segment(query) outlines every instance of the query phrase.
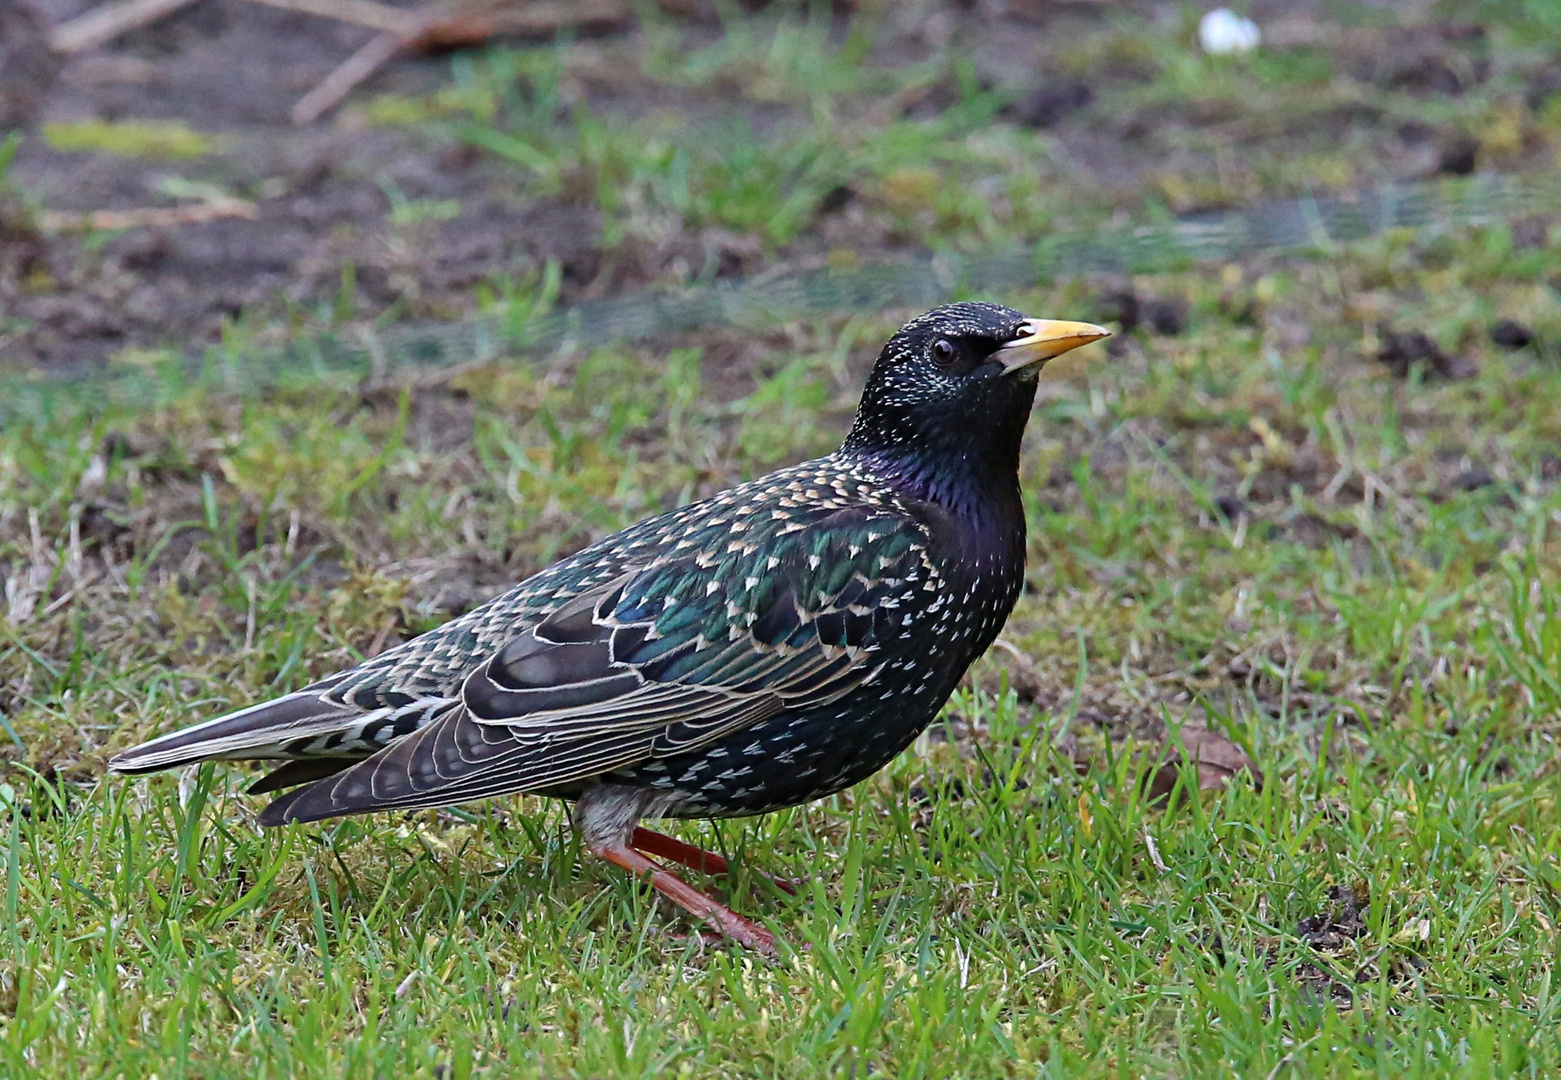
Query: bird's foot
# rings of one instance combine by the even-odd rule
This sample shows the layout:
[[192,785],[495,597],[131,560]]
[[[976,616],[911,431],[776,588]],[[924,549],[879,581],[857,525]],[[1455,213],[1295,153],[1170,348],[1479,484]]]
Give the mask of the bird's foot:
[[[612,844],[593,848],[594,853],[605,860],[649,881],[653,888],[730,940],[770,957],[777,956],[773,934],[684,882],[674,874],[664,869],[628,844]],[[707,854],[694,847],[695,852]]]

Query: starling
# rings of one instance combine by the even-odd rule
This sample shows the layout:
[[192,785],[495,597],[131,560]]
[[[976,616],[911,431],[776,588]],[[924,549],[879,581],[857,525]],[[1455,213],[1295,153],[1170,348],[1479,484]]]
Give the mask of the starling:
[[870,375],[852,428],[840,449],[634,525],[556,563],[478,608],[406,643],[292,693],[152,740],[112,759],[115,772],[144,773],[208,760],[269,759],[285,761],[249,789],[258,794],[289,788],[259,814],[271,826],[377,811],[440,807],[518,791],[571,800],[573,821],[589,851],[637,875],[727,937],[765,952],[774,946],[770,933],[688,885],[648,855],[712,874],[726,870],[721,857],[637,826],[641,819],[747,816],[785,808],[840,792],[884,767],[931,722],[969,666],[995,639],[1022,589],[1026,528],[1017,473],[1021,441],[1044,362],[1109,334],[1093,324],[1029,319],[1009,307],[959,302],[916,317],[889,339]]

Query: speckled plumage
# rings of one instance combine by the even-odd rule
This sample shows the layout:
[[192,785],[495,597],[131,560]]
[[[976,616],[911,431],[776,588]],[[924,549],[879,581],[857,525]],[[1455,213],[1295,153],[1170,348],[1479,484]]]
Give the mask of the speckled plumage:
[[154,740],[114,760],[119,771],[140,772],[211,758],[268,758],[289,761],[255,787],[265,792],[302,783],[263,811],[268,824],[385,809],[448,805],[518,790],[598,803],[618,791],[617,816],[741,816],[789,806],[841,790],[880,769],[931,721],[967,668],[995,639],[1022,588],[1025,524],[1017,481],[1018,451],[1036,385],[1030,363],[1005,367],[993,359],[1029,327],[1019,312],[986,303],[937,308],[906,325],[885,347],[866,388],[855,426],[841,449],[632,526],[570,556],[467,614],[356,667],[282,698]]

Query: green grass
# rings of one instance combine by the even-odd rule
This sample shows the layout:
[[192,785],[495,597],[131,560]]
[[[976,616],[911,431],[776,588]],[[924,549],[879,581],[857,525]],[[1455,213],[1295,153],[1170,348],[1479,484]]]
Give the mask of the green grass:
[[[957,105],[932,121],[898,120],[879,103],[868,115],[837,119],[832,109],[815,102],[810,113],[774,133],[756,134],[751,117],[736,109],[691,124],[687,116],[669,112],[634,121],[594,113],[583,101],[566,106],[559,85],[567,70],[555,51],[495,53],[464,67],[454,85],[429,108],[452,115],[454,135],[520,167],[529,191],[543,196],[582,191],[603,215],[604,241],[614,245],[628,238],[654,242],[678,231],[718,227],[753,235],[771,248],[792,242],[811,222],[827,192],[854,184],[884,219],[882,227],[920,234],[930,241],[990,244],[1028,239],[1049,221],[1035,181],[1022,175],[1028,160],[1046,156],[1040,141],[1028,133],[992,129],[989,121],[1003,99],[968,85]],[[649,76],[679,87],[694,77],[721,82],[719,59],[706,66],[698,54],[665,71],[654,53],[646,61]],[[368,105],[368,114],[388,120],[425,119],[429,114],[394,99]],[[766,74],[763,67],[751,76],[762,85],[808,85],[827,95],[832,80]],[[875,93],[886,78],[852,80],[859,95]],[[831,53],[825,58],[851,75],[858,69]],[[767,94],[745,83],[748,97],[768,102]]]
[[[287,381],[264,397],[181,386],[170,351],[124,357],[164,374],[155,406],[59,401],[0,433],[0,1076],[520,1077],[1543,1076],[1561,1072],[1554,980],[1561,905],[1561,534],[1561,252],[1496,225],[1110,282],[1067,282],[1004,299],[1038,315],[1089,318],[1112,287],[1187,303],[1185,334],[1122,334],[1116,350],[1062,360],[1044,383],[1024,455],[1030,583],[994,655],[980,662],[933,730],[877,777],[831,800],[753,821],[676,825],[678,834],[734,855],[732,879],[707,883],[784,940],[774,963],[702,939],[684,916],[580,851],[562,808],[533,799],[260,832],[237,766],[135,781],[104,777],[107,756],[143,737],[290,689],[406,638],[617,527],[835,445],[876,347],[907,312],[697,334],[635,350],[574,351],[362,384]],[[516,163],[512,183],[529,198],[569,193],[592,202],[621,244],[721,228],[753,234],[771,254],[820,241],[801,209],[841,182],[857,188],[863,241],[989,247],[1135,205],[1285,194],[1336,166],[1348,181],[1374,168],[1363,147],[1320,146],[1286,173],[1278,146],[1250,144],[1236,172],[1198,157],[1269,123],[1301,125],[1353,90],[1328,57],[1306,49],[1215,65],[1191,54],[1189,28],[1109,17],[1069,62],[1145,64],[1143,78],[1102,85],[1100,118],[1196,102],[1234,112],[1222,131],[1172,125],[1156,136],[1181,187],[1084,192],[1051,139],[991,120],[1001,95],[975,84],[952,53],[887,71],[863,44],[871,23],[753,22],[693,49],[658,23],[631,69],[667,90],[792,110],[770,137],[736,108],[718,124],[589,111],[569,83],[597,45],[459,56],[441,94],[370,102],[367,117],[465,139]],[[1266,777],[1202,790],[1192,770],[1163,804],[1144,794],[1154,744],[1201,725],[1248,752]],[[1397,380],[1371,358],[1388,328],[1422,330],[1477,369],[1468,381]],[[559,290],[557,266],[533,280],[484,283],[475,304],[520,326]],[[1388,109],[1478,122],[1512,90],[1504,69],[1454,101],[1387,99]],[[388,186],[389,214],[409,236],[462,211]],[[233,327],[212,366],[251,361],[287,329],[250,320]],[[938,117],[908,118],[882,100],[949,77],[956,92]],[[1532,326],[1539,343],[1510,353],[1489,343],[1497,317]],[[353,275],[337,299],[298,323],[354,324]],[[1549,11],[1530,0],[1492,48]],[[807,878],[794,900],[752,871]]]
[[92,120],[75,122],[54,122],[43,125],[42,134],[46,142],[55,149],[70,152],[99,151],[122,156],[173,159],[199,158],[220,149],[221,140],[193,130],[183,123],[156,121],[111,122]]

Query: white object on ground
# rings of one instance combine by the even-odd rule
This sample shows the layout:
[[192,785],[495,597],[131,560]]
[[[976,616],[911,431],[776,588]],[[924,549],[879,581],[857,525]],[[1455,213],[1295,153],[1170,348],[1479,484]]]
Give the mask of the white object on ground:
[[1225,55],[1245,53],[1255,49],[1261,42],[1261,32],[1256,23],[1223,7],[1211,10],[1199,22],[1199,39],[1204,52],[1213,55]]

